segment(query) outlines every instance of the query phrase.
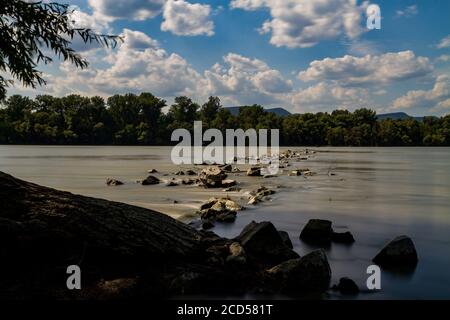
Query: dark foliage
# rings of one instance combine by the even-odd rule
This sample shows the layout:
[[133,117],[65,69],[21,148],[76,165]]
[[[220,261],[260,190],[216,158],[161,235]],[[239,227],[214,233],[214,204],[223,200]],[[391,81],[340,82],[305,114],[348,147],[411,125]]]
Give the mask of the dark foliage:
[[225,129],[264,129],[280,129],[281,145],[302,146],[328,145],[335,146],[450,146],[450,115],[443,117],[426,117],[420,122],[414,119],[377,121],[375,112],[368,109],[360,109],[353,112],[338,110],[328,113],[315,113],[297,114],[281,117],[266,111],[259,105],[242,107],[238,116],[233,116],[226,108],[222,108],[218,97],[211,97],[201,107],[187,97],[177,97],[167,113],[161,110],[167,105],[165,101],[149,93],[114,95],[106,100],[100,97],[83,97],[75,94],[60,98],[46,95],[32,99],[18,95],[8,97],[0,111],[0,143],[7,144],[87,144],[100,145],[104,144],[125,145],[169,145],[172,131],[177,128],[192,130],[194,120],[202,120],[204,129],[216,128],[225,133]]
[[[18,80],[25,86],[35,87],[46,83],[38,69],[39,63],[47,64],[52,62],[51,54],[80,68],[88,67],[88,62],[71,48],[72,40],[77,37],[82,39],[84,43],[96,43],[106,46],[115,46],[120,37],[109,35],[96,34],[91,29],[75,27],[71,17],[72,10],[66,4],[38,1],[8,0],[1,0],[0,5],[0,72],[9,73],[13,78]],[[0,75],[0,100],[6,96],[6,87],[14,81]]]

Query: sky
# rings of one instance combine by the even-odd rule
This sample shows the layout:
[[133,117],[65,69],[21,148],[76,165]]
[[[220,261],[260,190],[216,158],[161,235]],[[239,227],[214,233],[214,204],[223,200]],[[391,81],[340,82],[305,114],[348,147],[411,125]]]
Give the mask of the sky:
[[[98,95],[105,97],[115,94],[149,92],[172,103],[175,96],[186,95],[202,105],[210,95],[219,96],[224,106],[260,104],[266,107],[282,107],[294,113],[331,111],[337,109],[353,110],[363,107],[374,109],[379,113],[404,112],[414,116],[450,114],[450,0],[378,0],[374,2],[351,0],[80,0],[66,0],[74,7],[73,19],[76,26],[91,28],[97,32],[122,35],[125,41],[113,50],[91,45],[84,45],[80,39],[75,39],[72,44],[90,63],[89,69],[79,70],[67,63],[55,60],[53,64],[41,67],[48,84],[34,90],[17,85],[8,92],[31,95],[46,94],[61,96],[74,93],[91,96]],[[367,7],[377,4],[381,11],[381,29],[367,29]]]

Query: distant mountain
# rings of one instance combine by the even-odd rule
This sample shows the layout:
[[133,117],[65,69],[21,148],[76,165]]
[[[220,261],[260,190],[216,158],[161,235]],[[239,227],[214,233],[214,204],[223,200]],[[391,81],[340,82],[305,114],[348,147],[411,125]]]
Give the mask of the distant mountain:
[[[267,112],[273,113],[279,116],[287,116],[291,115],[291,113],[285,109],[280,107],[276,107],[278,108],[269,108],[264,110]],[[235,116],[237,116],[241,107],[242,106],[233,106],[235,107],[230,107],[224,108],[229,111],[230,111],[231,114]]]
[[397,120],[414,119],[418,121],[422,121],[423,119],[423,117],[413,117],[403,112],[394,112],[396,113],[391,113],[381,114],[377,115],[377,119],[380,120],[390,119],[393,120]]

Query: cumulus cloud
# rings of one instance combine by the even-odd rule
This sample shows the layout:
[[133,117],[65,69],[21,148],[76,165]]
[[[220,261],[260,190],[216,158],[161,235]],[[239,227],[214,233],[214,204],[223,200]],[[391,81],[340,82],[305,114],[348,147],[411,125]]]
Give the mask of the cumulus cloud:
[[371,55],[367,55],[363,57],[356,57],[349,55],[338,58],[328,58],[311,62],[308,69],[299,73],[299,79],[306,81],[328,80],[337,81],[342,85],[347,86],[353,86],[375,84],[385,84],[396,81],[409,79],[424,76],[433,71],[433,67],[428,58],[417,56],[411,51],[404,51],[395,53],[388,53],[376,56]]
[[320,111],[328,111],[334,109],[346,109],[353,110],[362,107],[367,107],[370,99],[368,90],[361,88],[347,88],[325,82],[322,82],[310,87],[296,91],[292,96],[291,103],[294,107],[294,112],[307,112],[311,111],[315,112]]
[[265,103],[270,104],[280,100],[284,95],[292,90],[292,82],[285,79],[278,70],[272,69],[264,62],[257,59],[253,59],[236,54],[231,53],[224,57],[224,61],[226,65],[216,64],[209,70],[205,71],[204,75],[207,82],[206,90],[209,94],[223,96],[226,102],[231,104],[252,103]]
[[402,109],[419,108],[423,109],[430,108],[434,109],[436,111],[450,108],[450,77],[447,75],[441,75],[436,78],[434,86],[431,90],[415,90],[407,92],[407,94],[394,100],[392,107],[394,109]]
[[396,12],[396,16],[399,17],[410,17],[414,16],[418,14],[418,9],[417,5],[410,5],[412,6],[408,6],[404,9],[398,10]]
[[450,46],[450,35],[446,36],[448,37],[443,38],[437,46],[437,48],[441,49],[445,48],[449,48]]
[[114,0],[113,2],[110,0],[88,0],[89,5],[93,9],[96,16],[102,19],[111,20],[120,19],[143,20],[155,17],[162,12],[166,0]]
[[196,4],[192,4],[183,0],[168,0],[165,6],[163,14],[164,20],[161,26],[161,30],[165,31],[169,31],[177,35],[190,36],[195,36],[204,34],[210,36],[214,35],[214,23],[210,20],[211,8],[209,5]]
[[88,70],[76,70],[71,66],[63,64],[61,69],[65,75],[59,78],[58,88],[89,86],[84,91],[105,95],[128,92],[150,91],[159,96],[166,97],[180,95],[192,95],[200,90],[202,82],[201,75],[182,57],[174,53],[168,53],[159,46],[158,42],[141,32],[124,29],[123,33],[125,41],[117,50],[109,53],[103,60],[109,65],[102,68],[93,66]]
[[304,48],[311,47],[323,40],[334,39],[345,34],[350,39],[356,39],[363,31],[361,27],[361,18],[367,4],[366,1],[359,7],[356,0],[323,0],[319,1],[303,0],[233,0],[230,5],[233,8],[238,8],[246,10],[254,10],[262,8],[267,8],[270,10],[271,18],[265,22],[259,30],[262,33],[271,33],[271,38],[270,42],[274,45],[279,47],[284,46],[291,48]]

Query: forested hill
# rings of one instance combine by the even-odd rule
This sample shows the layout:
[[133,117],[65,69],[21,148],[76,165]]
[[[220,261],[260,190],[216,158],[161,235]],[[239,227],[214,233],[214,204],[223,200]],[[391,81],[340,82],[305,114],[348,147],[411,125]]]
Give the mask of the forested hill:
[[44,95],[33,99],[15,94],[7,99],[0,110],[0,144],[55,144],[126,145],[169,145],[172,131],[178,128],[192,129],[194,120],[202,120],[205,128],[216,128],[221,130],[241,128],[243,129],[256,128],[280,129],[280,144],[293,146],[297,145],[308,146],[326,145],[339,146],[450,146],[450,115],[443,117],[425,117],[419,121],[413,118],[397,119],[378,119],[374,111],[367,109],[360,109],[353,112],[342,110],[336,110],[330,113],[311,113],[286,115],[280,116],[273,112],[268,112],[258,105],[239,107],[239,111],[234,115],[226,108],[222,108],[219,98],[211,97],[201,106],[187,97],[177,97],[166,114],[161,111],[167,105],[165,101],[149,93],[114,95],[106,100],[100,97],[84,97],[77,95],[71,95],[61,98]]

